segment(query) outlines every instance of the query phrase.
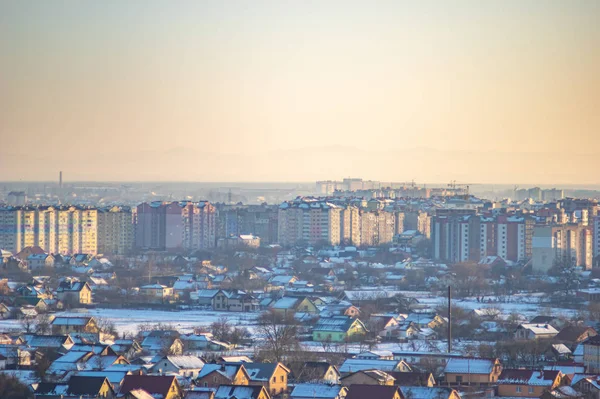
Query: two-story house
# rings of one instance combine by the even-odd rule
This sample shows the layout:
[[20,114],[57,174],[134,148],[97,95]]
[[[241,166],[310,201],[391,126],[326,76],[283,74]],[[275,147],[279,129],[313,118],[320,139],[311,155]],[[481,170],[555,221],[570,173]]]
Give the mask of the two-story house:
[[498,396],[503,397],[516,397],[539,398],[546,390],[552,390],[561,385],[563,376],[561,372],[557,370],[535,370],[513,369],[504,369],[497,380],[498,390]]
[[502,370],[502,365],[498,359],[470,358],[467,357],[463,358],[450,358],[447,363],[444,370],[445,378],[446,382],[451,385],[487,385],[495,383],[500,375]]

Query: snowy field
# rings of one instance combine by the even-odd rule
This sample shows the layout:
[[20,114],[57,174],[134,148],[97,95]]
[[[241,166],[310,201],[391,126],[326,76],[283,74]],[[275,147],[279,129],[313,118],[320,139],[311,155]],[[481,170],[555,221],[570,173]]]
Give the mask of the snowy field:
[[[80,316],[87,315],[112,321],[119,333],[128,332],[136,333],[139,325],[163,323],[171,325],[182,333],[191,333],[195,327],[202,326],[207,326],[222,317],[227,317],[230,323],[234,326],[244,326],[251,330],[259,313],[218,312],[205,310],[167,311],[131,309],[110,309],[98,308],[96,309],[75,309],[70,311],[58,312],[54,313],[55,316]],[[23,328],[18,320],[2,320],[0,323],[0,331],[5,331],[13,329],[20,330]]]

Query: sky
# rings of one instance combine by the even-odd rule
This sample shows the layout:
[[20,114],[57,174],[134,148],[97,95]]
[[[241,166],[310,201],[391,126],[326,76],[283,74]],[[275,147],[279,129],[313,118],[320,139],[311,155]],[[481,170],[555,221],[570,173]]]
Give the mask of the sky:
[[600,152],[600,0],[407,1],[259,0],[245,1],[156,1],[148,0],[0,1],[0,180],[56,180],[60,169],[67,180],[284,181],[306,181],[352,177],[388,181],[492,183],[575,184],[598,183]]

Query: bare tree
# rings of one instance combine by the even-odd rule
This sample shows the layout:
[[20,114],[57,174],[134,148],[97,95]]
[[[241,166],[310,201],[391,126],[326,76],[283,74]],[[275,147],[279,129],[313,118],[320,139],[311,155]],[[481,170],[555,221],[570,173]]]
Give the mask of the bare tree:
[[265,353],[265,357],[278,362],[283,360],[284,356],[289,352],[299,349],[299,343],[297,335],[298,332],[297,323],[292,314],[283,315],[273,311],[267,311],[259,316],[257,326],[257,330],[258,334],[263,340],[262,348]]

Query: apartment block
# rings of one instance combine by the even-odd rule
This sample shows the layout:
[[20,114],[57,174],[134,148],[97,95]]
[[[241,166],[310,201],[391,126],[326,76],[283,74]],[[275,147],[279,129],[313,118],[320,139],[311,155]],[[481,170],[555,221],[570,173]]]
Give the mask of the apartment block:
[[325,243],[333,245],[338,245],[341,241],[341,216],[342,208],[334,204],[314,198],[304,197],[282,203],[279,208],[278,225],[278,240],[281,245],[292,245],[300,243],[314,244],[321,243]]
[[98,209],[98,253],[105,254],[114,254],[121,255],[129,253],[133,248],[134,230],[132,209],[130,207],[122,206],[112,206]]

